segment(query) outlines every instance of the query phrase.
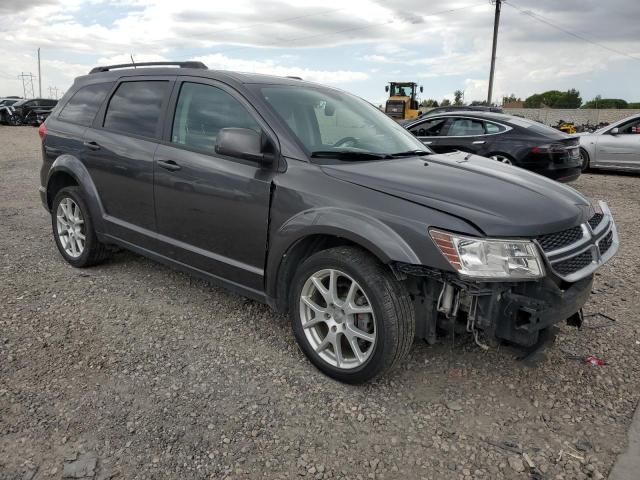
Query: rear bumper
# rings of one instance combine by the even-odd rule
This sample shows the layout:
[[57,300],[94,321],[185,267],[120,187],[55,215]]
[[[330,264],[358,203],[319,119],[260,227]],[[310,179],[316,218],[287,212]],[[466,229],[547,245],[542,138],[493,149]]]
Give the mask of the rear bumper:
[[581,167],[573,167],[575,168],[570,168],[550,170],[545,170],[538,173],[560,182],[570,182],[576,180],[580,176],[582,172]]

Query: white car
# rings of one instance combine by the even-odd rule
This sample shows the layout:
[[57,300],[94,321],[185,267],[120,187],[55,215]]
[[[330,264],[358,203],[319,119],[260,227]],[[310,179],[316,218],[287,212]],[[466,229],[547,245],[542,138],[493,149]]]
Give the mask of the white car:
[[580,134],[580,151],[583,171],[589,168],[610,169],[633,171],[640,171],[640,114],[636,114],[590,133]]

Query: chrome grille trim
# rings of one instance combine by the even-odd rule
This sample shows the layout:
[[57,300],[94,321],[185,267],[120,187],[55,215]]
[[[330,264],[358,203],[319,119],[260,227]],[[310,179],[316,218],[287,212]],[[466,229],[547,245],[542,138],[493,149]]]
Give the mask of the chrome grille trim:
[[[592,229],[588,221],[581,225],[583,235],[581,239],[569,245],[553,251],[545,252],[538,241],[535,241],[546,259],[547,267],[563,280],[569,282],[575,282],[591,274],[610,259],[618,251],[619,241],[616,226],[608,206],[605,202],[598,202],[602,210],[603,217],[597,225],[596,229]],[[590,264],[574,272],[562,274],[555,269],[554,265],[576,258],[590,251],[592,260]],[[600,249],[601,242],[610,244],[603,254]]]

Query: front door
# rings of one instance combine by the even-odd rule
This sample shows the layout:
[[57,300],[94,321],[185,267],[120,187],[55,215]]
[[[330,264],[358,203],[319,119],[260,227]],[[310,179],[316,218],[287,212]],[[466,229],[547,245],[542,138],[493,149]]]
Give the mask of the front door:
[[257,163],[217,154],[214,149],[217,135],[221,129],[230,127],[247,128],[262,131],[260,122],[246,103],[229,88],[221,84],[200,79],[182,82],[175,104],[173,123],[166,135],[167,141],[156,150],[154,171],[157,230],[163,243],[163,254],[174,260],[259,292],[263,291],[263,272],[266,250],[271,182],[275,169],[262,167]]
[[448,150],[441,145],[441,136],[445,134],[448,122],[448,117],[436,117],[434,118],[429,118],[409,128],[410,132],[418,138],[422,143],[430,148],[437,153],[446,153]]
[[446,133],[438,139],[439,146],[442,152],[448,152],[458,150],[476,154],[483,150],[483,146],[486,144],[484,122],[482,120],[465,117],[451,117]]
[[614,135],[609,132],[599,136],[597,140],[597,149],[596,160],[598,165],[606,166],[616,168],[640,168],[640,118],[635,118],[618,126],[618,133]]

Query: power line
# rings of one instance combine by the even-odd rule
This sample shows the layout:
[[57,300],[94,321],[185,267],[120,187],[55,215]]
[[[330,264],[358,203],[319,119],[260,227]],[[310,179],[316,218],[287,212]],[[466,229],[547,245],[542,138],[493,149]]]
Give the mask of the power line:
[[526,10],[513,4],[511,1],[503,0],[503,3],[538,21],[567,34],[571,36],[614,53],[627,57],[634,60],[640,60],[640,57],[636,57],[626,52],[621,51],[590,39],[589,38],[566,29],[556,24],[551,22],[545,18],[528,10]]

